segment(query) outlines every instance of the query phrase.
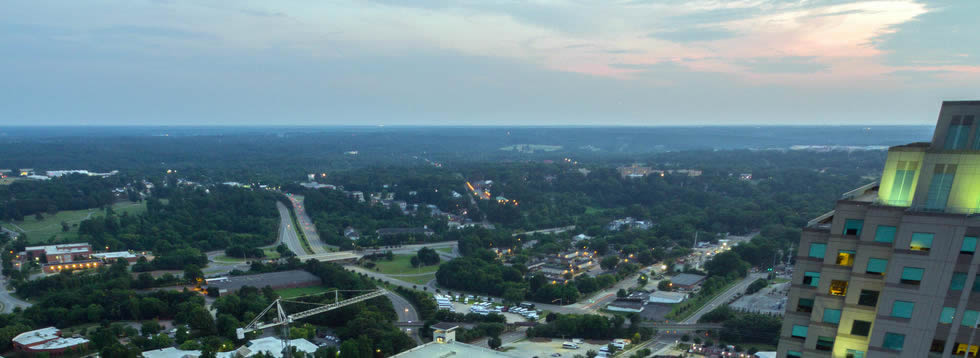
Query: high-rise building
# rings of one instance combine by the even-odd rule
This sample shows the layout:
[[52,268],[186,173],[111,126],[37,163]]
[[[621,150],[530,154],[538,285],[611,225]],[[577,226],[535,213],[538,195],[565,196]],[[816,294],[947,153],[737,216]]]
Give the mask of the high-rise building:
[[834,210],[810,221],[802,233],[784,321],[779,338],[778,357],[949,357],[976,356],[980,342],[977,326],[980,319],[980,259],[976,254],[980,223],[980,125],[974,125],[980,115],[980,101],[943,102],[932,141],[890,147],[880,181],[866,185],[845,194],[837,202]]

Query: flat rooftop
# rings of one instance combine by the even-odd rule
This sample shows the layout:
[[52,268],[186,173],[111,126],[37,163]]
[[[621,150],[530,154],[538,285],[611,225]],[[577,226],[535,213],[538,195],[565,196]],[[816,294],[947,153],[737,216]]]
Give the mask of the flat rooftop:
[[169,347],[165,348],[147,351],[142,352],[142,358],[179,358],[198,357],[201,355],[201,351],[197,350],[181,350],[177,348],[173,347]]
[[245,286],[250,286],[260,288],[267,286],[276,287],[282,287],[307,283],[320,283],[320,278],[308,272],[300,270],[286,271],[240,276],[230,276],[227,281],[209,283],[208,286],[220,289],[233,290],[237,290]]
[[36,246],[26,247],[24,252],[37,251],[44,251],[48,255],[68,254],[89,252],[91,248],[88,243],[77,243],[75,244],[64,244],[54,245]]
[[677,285],[689,286],[692,285],[697,284],[704,280],[706,277],[701,275],[686,273],[682,273],[670,278],[671,282]]
[[58,328],[53,327],[49,327],[45,328],[24,332],[16,336],[11,340],[14,342],[26,346],[52,339],[60,337]]
[[444,343],[446,344],[431,342],[393,356],[399,358],[433,358],[454,357],[477,358],[498,358],[502,357],[511,358],[517,358],[518,356],[492,350],[476,346],[458,342]]

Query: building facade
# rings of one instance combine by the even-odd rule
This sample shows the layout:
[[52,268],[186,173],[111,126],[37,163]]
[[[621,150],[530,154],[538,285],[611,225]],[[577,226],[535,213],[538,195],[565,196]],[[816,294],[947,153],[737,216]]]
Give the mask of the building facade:
[[949,357],[976,356],[980,338],[977,327],[980,316],[980,280],[978,274],[977,239],[980,233],[980,164],[980,125],[974,125],[980,113],[980,101],[943,102],[933,140],[928,143],[915,143],[890,148],[881,180],[848,192],[837,202],[834,210],[810,221],[802,232],[795,270],[779,340],[778,357]]

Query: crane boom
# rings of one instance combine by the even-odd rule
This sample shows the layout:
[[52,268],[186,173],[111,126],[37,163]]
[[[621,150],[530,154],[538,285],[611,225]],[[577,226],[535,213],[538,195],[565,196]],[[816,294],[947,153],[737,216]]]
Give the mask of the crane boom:
[[[239,339],[244,339],[245,333],[262,330],[272,327],[287,325],[295,320],[304,318],[329,311],[346,306],[386,295],[388,291],[384,289],[377,289],[364,294],[343,300],[328,304],[323,304],[307,302],[284,300],[281,298],[277,299],[258,315],[254,320],[244,327],[236,329],[236,334]],[[286,314],[282,307],[282,302],[315,305],[318,307],[290,314]],[[264,315],[274,308],[275,306],[277,315],[271,322],[260,322]]]

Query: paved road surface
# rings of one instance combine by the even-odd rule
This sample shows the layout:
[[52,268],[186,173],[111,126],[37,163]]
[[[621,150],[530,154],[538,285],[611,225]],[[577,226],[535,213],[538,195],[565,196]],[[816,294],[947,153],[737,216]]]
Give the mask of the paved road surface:
[[304,197],[299,195],[292,195],[287,197],[289,197],[296,213],[300,228],[304,233],[309,244],[312,249],[314,254],[322,254],[328,252],[327,248],[336,249],[338,248],[335,246],[325,245],[320,239],[312,221],[305,211],[304,206]]
[[287,248],[298,256],[308,255],[306,251],[305,251],[297,233],[293,226],[291,216],[287,207],[280,202],[277,202],[277,206],[280,216],[279,240],[286,244]]
[[425,247],[435,249],[439,248],[452,247],[456,250],[457,241],[449,241],[447,242],[441,242],[425,244],[404,245],[399,247],[389,248],[383,248],[355,251],[343,251],[329,252],[321,254],[305,255],[299,255],[298,258],[304,262],[310,259],[314,259],[320,261],[337,261],[355,259],[361,258],[362,256],[377,253],[384,253],[391,250],[394,254],[416,253],[420,248]]
[[[416,309],[408,300],[393,292],[389,291],[386,296],[392,303],[398,317],[398,322],[420,322],[419,317]],[[417,345],[423,343],[418,333],[418,328],[404,327],[401,329],[416,341]]]
[[[502,345],[506,345],[520,340],[526,338],[527,327],[518,327],[515,331],[507,332],[501,334],[500,337]],[[477,342],[472,342],[471,344],[485,348],[489,348],[488,341],[489,343],[489,337],[480,338]]]
[[31,304],[14,297],[7,291],[6,284],[4,277],[0,274],[0,312],[4,313],[8,313],[12,312],[15,307],[27,308],[31,306]]
[[764,278],[768,273],[752,273],[742,280],[724,292],[715,297],[713,300],[706,304],[699,310],[686,319],[681,322],[684,323],[696,323],[701,316],[719,306],[724,305],[738,293],[743,292],[751,283],[760,278]]

